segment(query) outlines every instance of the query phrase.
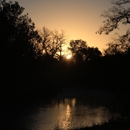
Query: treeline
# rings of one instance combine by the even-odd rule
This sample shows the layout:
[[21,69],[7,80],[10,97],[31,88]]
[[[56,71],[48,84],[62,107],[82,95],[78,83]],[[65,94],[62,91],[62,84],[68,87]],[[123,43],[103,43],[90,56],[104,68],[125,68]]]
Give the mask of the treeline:
[[83,87],[105,89],[124,90],[124,86],[129,86],[129,76],[126,75],[130,72],[129,66],[130,62],[129,49],[127,42],[125,47],[120,44],[115,43],[109,44],[107,49],[102,54],[97,47],[89,47],[85,41],[81,39],[75,40],[71,40],[69,44],[68,50],[72,57],[67,60],[65,55],[62,54],[63,51],[62,48],[66,43],[66,36],[64,32],[60,32],[56,30],[52,31],[45,27],[40,31],[36,30],[35,25],[31,19],[27,14],[23,14],[24,8],[20,6],[18,2],[7,2],[4,0],[0,0],[0,35],[1,33],[0,42],[0,59],[1,63],[0,65],[1,81],[0,90],[1,100],[5,102],[6,101],[37,99],[51,96],[61,91],[63,87]]

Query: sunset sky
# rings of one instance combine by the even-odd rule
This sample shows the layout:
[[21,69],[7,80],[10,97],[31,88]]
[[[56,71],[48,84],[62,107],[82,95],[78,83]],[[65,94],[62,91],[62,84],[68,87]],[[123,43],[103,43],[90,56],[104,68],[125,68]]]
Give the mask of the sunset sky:
[[69,41],[73,39],[75,40],[77,39],[81,39],[86,41],[88,45],[89,46],[98,47],[101,52],[105,47],[106,49],[106,44],[111,41],[111,38],[112,34],[108,35],[101,34],[103,35],[96,34],[96,32],[99,28],[99,27],[103,25],[103,21],[104,19],[100,17],[101,13],[111,7],[112,7],[111,2],[110,0],[10,0],[13,1],[18,1],[18,2],[21,6],[25,8],[24,13],[22,14],[24,14],[28,13],[30,18],[32,18],[32,20],[35,24],[37,29],[42,29],[44,26],[52,30],[56,29],[60,31],[60,30],[64,30],[66,33],[68,40]]

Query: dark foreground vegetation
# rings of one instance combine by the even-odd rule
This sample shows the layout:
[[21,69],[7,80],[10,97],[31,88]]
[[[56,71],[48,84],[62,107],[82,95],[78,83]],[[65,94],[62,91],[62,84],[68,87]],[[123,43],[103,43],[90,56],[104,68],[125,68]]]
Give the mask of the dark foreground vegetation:
[[[22,15],[24,8],[19,5],[18,2],[13,3],[11,2],[7,3],[5,0],[0,0],[0,30],[1,34],[0,39],[0,76],[1,74],[0,83],[0,91],[1,99],[0,97],[1,107],[3,110],[9,105],[16,105],[17,103],[24,102],[28,103],[32,101],[39,101],[48,98],[53,98],[53,96],[62,91],[62,87],[68,87],[75,88],[101,89],[109,91],[115,95],[112,103],[111,104],[110,109],[118,111],[122,114],[123,119],[120,119],[116,121],[111,121],[100,126],[95,126],[91,128],[84,128],[81,130],[90,129],[95,130],[100,129],[100,130],[104,129],[108,130],[109,129],[120,129],[124,129],[125,126],[130,128],[130,115],[129,111],[130,107],[130,95],[129,91],[130,81],[129,83],[130,75],[130,60],[129,31],[127,31],[127,35],[124,35],[117,40],[118,44],[113,43],[109,44],[107,49],[104,52],[104,57],[98,49],[99,48],[89,47],[84,40],[71,40],[68,49],[72,54],[72,59],[66,60],[65,56],[61,55],[62,50],[62,46],[65,42],[64,32],[60,33],[57,31],[53,32],[44,27],[42,38],[39,32],[35,29],[35,25],[32,21],[28,16],[28,14]],[[124,44],[120,41],[124,38]]]

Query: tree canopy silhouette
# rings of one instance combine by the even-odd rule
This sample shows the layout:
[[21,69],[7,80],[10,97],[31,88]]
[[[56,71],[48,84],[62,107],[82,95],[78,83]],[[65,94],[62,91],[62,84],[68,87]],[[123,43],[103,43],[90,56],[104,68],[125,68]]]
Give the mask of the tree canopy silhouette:
[[66,35],[65,37],[65,32],[63,31],[59,32],[58,30],[51,31],[51,30],[45,27],[43,27],[42,31],[39,31],[39,33],[42,39],[41,44],[38,45],[40,45],[39,48],[36,49],[40,52],[41,57],[49,58],[50,57],[52,59],[56,58],[56,59],[60,60],[62,56],[62,47],[64,43],[65,45]]
[[86,61],[92,60],[102,56],[102,54],[100,50],[96,47],[88,47],[86,51]]
[[[33,44],[35,40],[40,40],[40,38],[37,32],[36,30],[35,32],[35,25],[32,21],[31,18],[28,17],[28,14],[23,15],[24,8],[20,6],[18,2],[6,2],[6,0],[0,0],[0,31],[1,35],[0,40],[0,51],[1,55],[3,59],[12,58],[12,59],[15,58],[19,59],[25,57],[25,56],[28,57],[34,58],[35,56],[34,48],[34,44]],[[4,55],[5,58],[3,58]]]
[[70,47],[67,48],[71,51],[71,52],[75,62],[79,62],[83,61],[85,57],[84,58],[84,53],[87,48],[87,44],[86,41],[84,41],[80,39],[78,40],[71,40],[70,43]]
[[[125,5],[130,3],[130,0],[114,0],[116,1],[112,1],[113,6],[106,11],[105,11],[100,15],[106,19],[103,21],[103,25],[104,26],[100,27],[100,29],[96,32],[100,34],[106,33],[104,34],[109,34],[109,33],[114,31],[115,29],[119,29],[119,25],[120,23],[124,25],[129,25],[130,23],[130,8],[126,6]],[[117,38],[117,39],[112,42],[107,44],[108,48],[105,50],[104,51],[105,55],[111,55],[120,54],[118,53],[123,54],[128,54],[130,49],[129,40],[130,42],[130,29],[128,28],[126,32],[127,33],[121,36],[118,34],[116,34]]]
[[105,11],[100,15],[106,19],[102,22],[105,24],[101,27],[100,28],[97,32],[97,33],[101,34],[103,33],[108,34],[116,29],[118,29],[119,25],[119,23],[121,23],[125,25],[128,24],[130,24],[130,9],[129,7],[127,8],[123,6],[123,4],[127,4],[130,3],[130,0],[117,0],[114,2],[111,3],[115,6],[113,6],[106,11]]
[[102,53],[97,49],[99,48],[89,47],[86,42],[87,41],[84,41],[80,39],[81,40],[71,40],[70,43],[70,47],[67,48],[72,52],[72,56],[73,56],[75,62],[77,62],[88,61],[96,58],[102,55]]
[[126,33],[127,34],[125,34],[121,36],[117,34],[117,38],[113,38],[113,41],[107,44],[107,49],[104,49],[104,55],[111,55],[126,54],[130,54],[130,32],[128,29]]

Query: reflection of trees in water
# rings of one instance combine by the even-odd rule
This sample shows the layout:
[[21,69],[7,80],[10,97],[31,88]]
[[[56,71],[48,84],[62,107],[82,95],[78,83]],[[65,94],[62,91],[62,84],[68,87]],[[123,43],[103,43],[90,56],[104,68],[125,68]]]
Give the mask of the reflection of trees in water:
[[55,99],[57,100],[52,100],[52,104],[56,106],[54,107],[59,107],[60,108],[65,106],[69,106],[68,105],[72,107],[75,107],[76,103],[76,98],[71,98],[73,99],[64,98],[66,99],[57,99],[59,100]]
[[[93,107],[88,106],[84,106],[84,104],[81,105],[79,102],[78,104],[77,101],[74,97],[74,99],[63,99],[59,101],[61,101],[60,105],[54,106],[59,109],[60,113],[58,121],[58,126],[61,130],[61,127],[63,130],[70,129],[79,128],[88,126],[89,127],[95,125],[102,124],[109,121],[112,117],[113,116],[107,108],[103,107],[91,108]],[[75,103],[76,103],[79,105],[75,105]]]

